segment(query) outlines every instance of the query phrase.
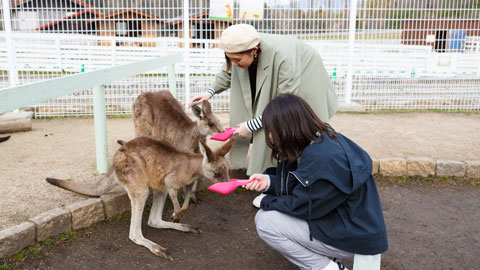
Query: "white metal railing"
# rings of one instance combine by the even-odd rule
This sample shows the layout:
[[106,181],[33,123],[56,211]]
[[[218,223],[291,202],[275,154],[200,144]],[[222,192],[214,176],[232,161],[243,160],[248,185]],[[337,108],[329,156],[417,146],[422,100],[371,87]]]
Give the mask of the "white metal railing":
[[173,95],[176,97],[175,64],[182,61],[182,55],[178,54],[169,56],[157,57],[147,60],[84,73],[79,73],[74,75],[66,76],[54,79],[7,88],[0,90],[0,114],[8,111],[40,102],[53,98],[61,97],[66,94],[75,93],[84,89],[93,89],[93,103],[94,113],[97,166],[99,173],[106,173],[108,169],[108,153],[107,144],[106,121],[105,84],[148,71],[157,69],[161,66],[168,66],[168,74],[169,88]]
[[[222,30],[232,23],[251,23],[262,33],[282,34],[295,36],[313,46],[321,55],[341,102],[359,102],[369,110],[392,109],[431,109],[480,111],[480,85],[478,79],[480,72],[480,5],[474,0],[452,1],[416,1],[406,0],[384,1],[377,0],[307,1],[264,1],[263,18],[259,20],[240,20],[240,10],[244,1],[232,0],[233,21],[209,20],[209,1],[190,1],[146,0],[141,1],[91,0],[79,1],[61,0],[72,4],[60,8],[54,6],[58,1],[3,1],[4,29],[0,33],[0,87],[22,84],[139,61],[155,56],[161,56],[173,53],[183,53],[185,61],[177,66],[178,99],[184,103],[192,96],[203,91],[210,86],[224,61],[224,54],[218,47],[218,39]],[[166,70],[159,70],[127,78],[105,85],[107,110],[108,115],[129,114],[135,97],[143,91],[152,91],[167,87]],[[36,117],[83,115],[91,115],[91,90],[87,90],[34,105]],[[229,111],[229,91],[213,98],[213,110]],[[7,17],[14,29],[8,30]]]

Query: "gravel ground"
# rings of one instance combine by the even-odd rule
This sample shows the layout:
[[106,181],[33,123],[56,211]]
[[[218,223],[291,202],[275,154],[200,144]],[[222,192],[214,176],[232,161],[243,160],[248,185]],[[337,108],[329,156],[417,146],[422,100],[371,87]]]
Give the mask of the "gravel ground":
[[[82,182],[93,182],[99,177],[96,173],[94,126],[92,118],[66,118],[47,120],[33,120],[33,131],[0,135],[5,136],[12,135],[9,140],[0,144],[0,186],[1,205],[0,210],[0,230],[6,229],[42,212],[83,200],[82,197],[50,185],[45,181],[46,177],[64,178]],[[332,118],[331,123],[334,128],[359,144],[373,157],[429,157],[435,159],[466,160],[480,159],[480,114],[440,113],[399,113],[353,114],[339,113]],[[130,140],[135,135],[131,118],[107,119],[108,145],[110,160],[118,147],[116,139]],[[228,114],[220,114],[222,121],[228,124]],[[215,142],[209,142],[215,147]]]

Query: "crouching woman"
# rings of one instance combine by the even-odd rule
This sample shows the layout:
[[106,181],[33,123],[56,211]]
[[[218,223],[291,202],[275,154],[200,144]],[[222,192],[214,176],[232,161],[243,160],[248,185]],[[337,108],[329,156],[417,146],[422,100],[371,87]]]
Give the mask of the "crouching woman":
[[386,230],[379,195],[372,174],[372,162],[368,154],[356,144],[333,129],[330,125],[321,121],[315,114],[311,107],[300,97],[290,94],[282,94],[273,99],[264,110],[262,120],[267,144],[272,150],[272,157],[278,160],[276,172],[269,174],[255,174],[250,177],[250,182],[245,188],[264,192],[255,200],[260,208],[256,215],[255,222],[259,236],[268,244],[301,269],[347,269],[339,262],[343,259],[353,259],[353,254],[375,255],[386,251],[388,247]]

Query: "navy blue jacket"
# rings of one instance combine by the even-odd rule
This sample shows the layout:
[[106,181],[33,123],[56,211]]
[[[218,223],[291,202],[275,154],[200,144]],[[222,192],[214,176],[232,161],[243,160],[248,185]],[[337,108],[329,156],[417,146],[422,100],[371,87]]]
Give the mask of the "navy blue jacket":
[[310,229],[310,235],[324,243],[342,250],[358,254],[371,255],[382,253],[388,249],[387,235],[379,195],[372,174],[372,162],[368,154],[359,146],[341,134],[337,133],[338,139],[332,139],[325,132],[317,140],[305,148],[300,158],[294,163],[278,163],[275,175],[270,175],[270,186],[261,202],[261,210],[276,210],[306,220]]

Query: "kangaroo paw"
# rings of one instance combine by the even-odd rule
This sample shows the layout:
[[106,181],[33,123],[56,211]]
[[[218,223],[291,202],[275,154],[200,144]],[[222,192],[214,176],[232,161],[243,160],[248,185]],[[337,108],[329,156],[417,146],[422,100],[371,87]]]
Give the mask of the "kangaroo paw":
[[203,234],[203,231],[198,228],[192,228],[192,231],[191,232],[195,234]]
[[156,246],[151,249],[152,253],[154,253],[156,255],[163,257],[163,258],[168,260],[173,261],[173,257],[169,254],[168,250],[163,248],[160,246]]
[[195,204],[199,203],[200,201],[197,197],[196,195],[192,195],[190,199],[191,202]]
[[185,211],[183,210],[182,210],[177,213],[174,212],[172,215],[172,220],[174,223],[178,223],[183,215]]

